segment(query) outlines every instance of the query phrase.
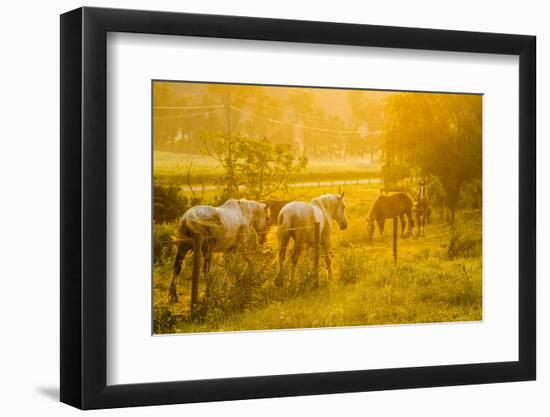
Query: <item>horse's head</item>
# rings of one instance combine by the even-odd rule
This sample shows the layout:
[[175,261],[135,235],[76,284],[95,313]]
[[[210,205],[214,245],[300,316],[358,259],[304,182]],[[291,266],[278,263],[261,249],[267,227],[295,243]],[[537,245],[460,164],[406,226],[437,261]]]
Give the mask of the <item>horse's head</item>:
[[343,192],[339,195],[334,195],[335,199],[335,209],[333,213],[333,218],[338,224],[341,230],[345,230],[347,228],[348,224],[347,220],[345,216],[345,211],[344,194]]
[[263,203],[257,203],[257,207],[253,216],[252,226],[258,235],[260,244],[264,244],[266,241],[267,232],[270,224],[269,211],[268,205]]

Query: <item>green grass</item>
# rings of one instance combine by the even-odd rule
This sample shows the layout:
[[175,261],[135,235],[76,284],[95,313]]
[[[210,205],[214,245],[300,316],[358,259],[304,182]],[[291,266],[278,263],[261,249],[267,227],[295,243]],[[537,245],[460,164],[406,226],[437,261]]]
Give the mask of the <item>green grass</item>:
[[[198,185],[215,183],[222,173],[220,166],[212,157],[202,155],[179,154],[160,151],[154,151],[154,176],[156,184],[169,185],[185,185],[187,180],[186,172],[189,163],[192,167],[190,173],[190,183]],[[307,166],[296,179],[299,182],[333,180],[362,179],[379,177],[380,165],[371,163],[364,160],[310,160]]]
[[[366,185],[348,185],[343,188],[346,193],[346,210],[349,226],[345,232],[335,227],[333,234],[333,280],[329,282],[321,257],[320,288],[314,288],[312,281],[312,251],[303,255],[298,266],[296,282],[290,282],[287,265],[285,271],[285,281],[282,287],[275,286],[277,244],[275,230],[271,230],[263,253],[255,254],[250,268],[239,256],[234,257],[230,271],[224,271],[221,255],[216,255],[211,272],[211,295],[207,301],[203,296],[204,282],[201,283],[199,314],[193,320],[189,313],[191,263],[188,257],[178,283],[179,302],[173,305],[168,302],[168,288],[171,277],[171,264],[174,254],[170,244],[162,253],[163,261],[154,267],[154,291],[155,329],[159,333],[227,331],[415,323],[447,322],[481,320],[482,308],[481,211],[459,212],[454,229],[444,222],[438,210],[434,210],[433,224],[426,227],[426,237],[398,240],[398,262],[393,264],[391,243],[391,223],[387,223],[386,236],[382,238],[376,233],[374,242],[368,243],[366,233],[366,215],[378,191],[377,187]],[[306,201],[325,192],[334,192],[328,187],[324,189],[313,188],[293,189],[290,198]],[[174,224],[163,226],[158,235],[164,235]]]

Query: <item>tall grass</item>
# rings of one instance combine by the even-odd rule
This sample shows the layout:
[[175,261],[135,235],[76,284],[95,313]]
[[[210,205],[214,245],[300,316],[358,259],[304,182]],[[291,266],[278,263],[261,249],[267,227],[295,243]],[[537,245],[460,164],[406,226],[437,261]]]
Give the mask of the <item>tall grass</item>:
[[[320,286],[316,287],[313,282],[312,250],[306,251],[299,261],[295,281],[291,281],[288,261],[283,268],[283,285],[275,286],[275,279],[278,269],[276,258],[277,248],[275,233],[270,232],[265,250],[253,256],[248,264],[242,257],[233,256],[226,271],[221,255],[216,255],[209,275],[210,293],[206,298],[204,280],[201,276],[198,314],[193,318],[189,315],[191,262],[188,257],[178,281],[179,302],[173,305],[168,302],[167,292],[171,277],[172,252],[165,251],[162,260],[154,267],[154,329],[156,333],[224,331],[416,323],[447,322],[481,320],[482,312],[481,213],[477,211],[461,216],[454,228],[438,220],[428,226],[424,238],[398,239],[398,262],[394,265],[391,252],[391,229],[385,239],[376,235],[373,244],[366,241],[364,231],[364,214],[376,190],[350,190],[347,199],[349,228],[342,232],[335,227],[333,234],[333,279],[329,282],[322,253],[320,261]],[[168,234],[170,227],[166,226],[157,235]]]

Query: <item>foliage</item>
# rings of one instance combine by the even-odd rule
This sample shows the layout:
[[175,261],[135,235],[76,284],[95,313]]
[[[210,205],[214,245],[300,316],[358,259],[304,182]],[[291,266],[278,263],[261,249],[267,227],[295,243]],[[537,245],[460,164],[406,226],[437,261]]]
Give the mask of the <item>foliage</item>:
[[399,161],[394,161],[392,162],[388,162],[383,165],[381,171],[382,177],[386,186],[391,187],[395,186],[399,181],[404,179],[410,177],[411,173],[411,169],[409,165]]
[[153,326],[153,330],[154,334],[160,334],[173,333],[176,322],[176,319],[168,307],[154,307]]
[[239,179],[246,189],[249,196],[257,200],[265,198],[278,191],[286,191],[289,184],[296,176],[307,164],[307,158],[303,157],[295,158],[291,146],[286,144],[280,144],[272,145],[270,141],[266,139],[257,140],[241,137],[237,143],[237,151],[240,157],[238,167]]
[[431,207],[440,207],[444,206],[445,202],[445,191],[439,177],[432,175],[427,178],[427,191],[429,196],[430,202]]
[[376,151],[380,149],[382,144],[382,133],[386,120],[386,114],[384,110],[385,105],[388,98],[387,94],[371,91],[361,91],[355,90],[349,92],[347,99],[352,111],[353,118],[352,124],[353,128],[364,133],[360,137],[356,136],[351,136],[348,140],[349,143],[347,147],[352,155],[358,154],[362,156],[368,152],[372,163],[374,160]]
[[297,175],[307,164],[307,158],[294,156],[292,146],[285,144],[272,144],[267,138],[257,139],[241,136],[217,135],[204,142],[207,153],[221,165],[223,172],[218,181],[223,191],[223,199],[239,196],[239,188],[243,187],[247,196],[256,200],[265,198],[278,191],[285,191],[290,183],[294,180]]
[[402,93],[392,97],[388,102],[388,110],[389,117],[385,137],[386,163],[388,167],[406,165],[420,168],[423,175],[434,175],[439,178],[445,191],[445,204],[450,208],[454,219],[454,211],[458,206],[461,187],[465,182],[481,178],[482,163],[481,96],[473,95],[458,95],[423,93]]
[[178,228],[177,221],[170,223],[155,223],[153,229],[153,260],[155,264],[160,264],[169,262],[171,259],[174,245],[172,239],[172,237]]
[[465,258],[470,257],[481,257],[482,247],[481,222],[475,222],[474,224],[462,225],[453,225],[451,228],[451,232],[447,251],[447,255],[449,259]]
[[481,180],[476,180],[474,181],[470,181],[464,184],[461,191],[458,206],[465,209],[482,209],[482,191]]
[[[164,223],[173,221],[179,217],[190,207],[189,200],[186,196],[181,196],[179,188],[175,186],[165,186],[155,185],[153,191],[153,211],[154,221],[157,223]],[[197,204],[197,201],[191,201],[191,205]]]
[[366,263],[361,254],[361,248],[351,248],[343,252],[339,258],[339,281],[346,284],[352,284],[363,278],[366,271]]

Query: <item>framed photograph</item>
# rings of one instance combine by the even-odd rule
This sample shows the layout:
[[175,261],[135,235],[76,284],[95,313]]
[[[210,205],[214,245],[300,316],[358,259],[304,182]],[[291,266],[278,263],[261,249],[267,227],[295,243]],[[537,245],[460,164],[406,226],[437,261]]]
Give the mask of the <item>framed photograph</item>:
[[535,37],[530,36],[226,16],[93,8],[83,8],[61,15],[61,402],[87,409],[533,380],[536,376],[536,254]]

